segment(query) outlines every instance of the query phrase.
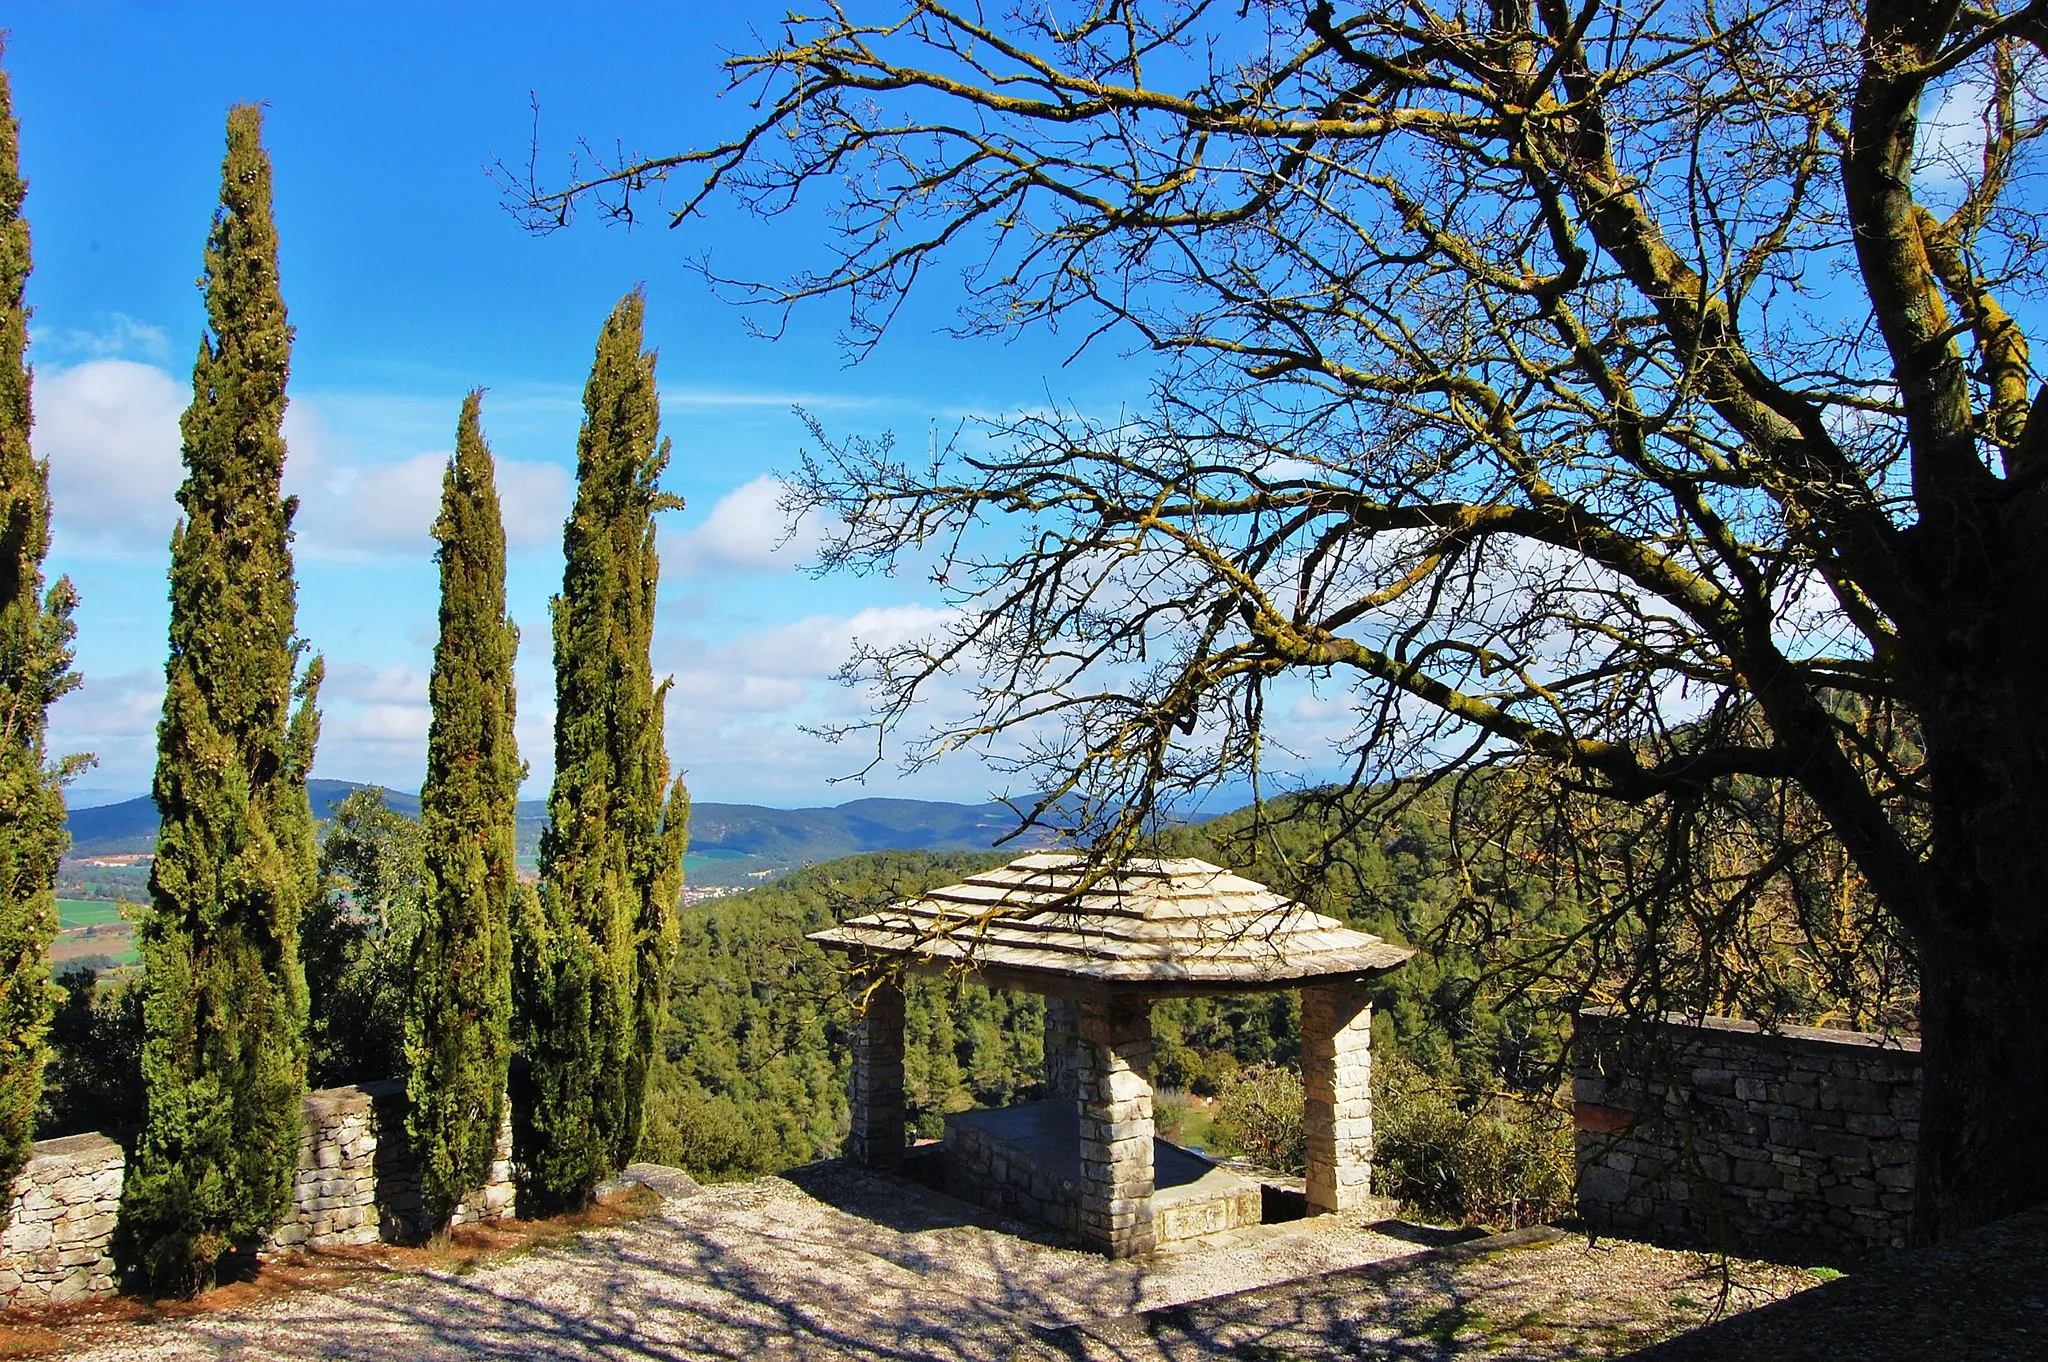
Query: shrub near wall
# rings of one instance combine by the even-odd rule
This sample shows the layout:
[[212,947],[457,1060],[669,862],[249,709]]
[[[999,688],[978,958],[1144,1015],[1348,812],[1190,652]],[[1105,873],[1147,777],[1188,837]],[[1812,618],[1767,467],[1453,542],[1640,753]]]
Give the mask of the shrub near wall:
[[1572,1205],[1574,1164],[1573,1126],[1563,1112],[1539,1097],[1488,1097],[1462,1106],[1450,1088],[1396,1056],[1382,1057],[1375,1070],[1375,1192],[1401,1201],[1412,1212],[1430,1219],[1505,1229],[1547,1223],[1569,1212]]

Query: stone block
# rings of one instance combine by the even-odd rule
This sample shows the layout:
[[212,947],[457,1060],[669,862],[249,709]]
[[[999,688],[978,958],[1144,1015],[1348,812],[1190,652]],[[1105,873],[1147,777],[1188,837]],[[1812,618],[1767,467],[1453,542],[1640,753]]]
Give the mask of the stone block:
[[91,1242],[57,1246],[53,1255],[56,1265],[63,1268],[74,1268],[94,1264],[102,1257],[105,1247],[103,1243]]
[[1867,1166],[1871,1155],[1870,1141],[1865,1137],[1844,1131],[1818,1130],[1812,1134],[1811,1146],[1816,1152],[1834,1159],[1853,1162],[1859,1166]]
[[1633,1184],[1628,1174],[1602,1165],[1595,1165],[1582,1170],[1577,1181],[1577,1198],[1582,1208],[1592,1207],[1605,1208],[1618,1206],[1628,1200]]
[[1706,1094],[1735,1095],[1737,1075],[1730,1069],[1715,1067],[1702,1067],[1694,1070],[1691,1075],[1694,1090]]
[[93,1274],[86,1272],[73,1272],[58,1279],[47,1288],[45,1299],[52,1304],[65,1304],[83,1300],[93,1295]]
[[0,1248],[10,1257],[35,1253],[51,1247],[54,1240],[52,1223],[45,1221],[17,1222],[10,1226],[4,1241],[0,1241]]

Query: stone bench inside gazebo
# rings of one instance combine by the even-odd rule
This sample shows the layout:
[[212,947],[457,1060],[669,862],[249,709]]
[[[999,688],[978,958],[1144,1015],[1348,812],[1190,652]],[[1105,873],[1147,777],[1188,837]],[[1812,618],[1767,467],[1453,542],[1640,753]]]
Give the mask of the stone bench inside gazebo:
[[856,1026],[848,1157],[873,1168],[897,1167],[905,1154],[902,969],[966,974],[987,985],[1042,993],[1046,997],[1044,1101],[998,1110],[949,1115],[942,1150],[949,1186],[1040,1221],[1116,1258],[1145,1253],[1165,1243],[1259,1222],[1260,1186],[1154,1136],[1151,1005],[1162,998],[1300,989],[1309,1213],[1354,1210],[1371,1196],[1370,982],[1412,955],[1200,859],[1135,859],[1092,878],[1082,857],[1038,853],[813,935],[812,939],[850,955],[869,986]]

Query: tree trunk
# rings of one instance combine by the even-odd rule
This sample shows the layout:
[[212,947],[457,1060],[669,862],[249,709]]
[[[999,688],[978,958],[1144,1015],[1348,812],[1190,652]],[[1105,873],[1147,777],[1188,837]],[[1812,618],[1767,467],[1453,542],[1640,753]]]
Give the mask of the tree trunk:
[[[1922,710],[1933,804],[1928,916],[1919,929],[1924,1088],[1915,1235],[1923,1243],[1942,1239],[2048,1200],[2048,709],[2039,700],[2048,665],[2048,547],[2028,516],[2015,518],[1999,533],[1957,536],[1949,574],[1933,595],[1936,645],[1918,658],[1931,684]],[[1995,513],[1978,519],[1978,526],[1997,526]]]
[[2048,1200],[2048,1006],[2038,985],[2048,967],[2038,928],[2024,963],[2018,955],[1999,957],[1990,941],[1957,967],[1923,968],[1922,1030],[1925,1066],[1914,1239],[1934,1243]]

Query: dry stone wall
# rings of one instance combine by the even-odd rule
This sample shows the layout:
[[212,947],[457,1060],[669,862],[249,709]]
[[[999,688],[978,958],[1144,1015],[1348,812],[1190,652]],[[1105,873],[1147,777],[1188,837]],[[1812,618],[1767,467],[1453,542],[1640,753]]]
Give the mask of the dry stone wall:
[[[427,1230],[420,1194],[420,1175],[404,1130],[405,1102],[402,1084],[391,1082],[310,1092],[302,1106],[303,1133],[293,1191],[293,1211],[264,1244],[265,1253],[418,1239]],[[87,1134],[36,1143],[31,1160],[15,1181],[9,1226],[0,1239],[0,1304],[58,1303],[113,1293],[118,1282],[109,1246],[117,1220],[125,1157],[121,1146],[102,1134]],[[514,1209],[509,1110],[488,1183],[456,1209],[456,1224],[508,1216]]]
[[0,1237],[0,1303],[62,1303],[112,1293],[117,1270],[108,1249],[117,1218],[125,1161],[121,1145],[101,1134],[89,1133],[36,1143],[31,1158],[16,1179],[7,1230]]
[[1757,1253],[1840,1261],[1868,1260],[1907,1244],[1920,1116],[1921,1069],[1918,1040],[1792,1027],[1767,1034],[1751,1023],[1723,1019],[1669,1020],[1643,1027],[1603,1010],[1579,1014],[1574,1057],[1579,1209],[1588,1224],[1599,1230]]
[[1070,1236],[1077,1234],[1081,1192],[1078,1164],[1078,1131],[1073,1123],[1056,1123],[1069,1157],[1057,1162],[1040,1151],[1037,1156],[1003,1138],[1001,1127],[985,1112],[962,1112],[945,1118],[943,1159],[946,1189],[950,1194],[1001,1213],[1046,1226]]

